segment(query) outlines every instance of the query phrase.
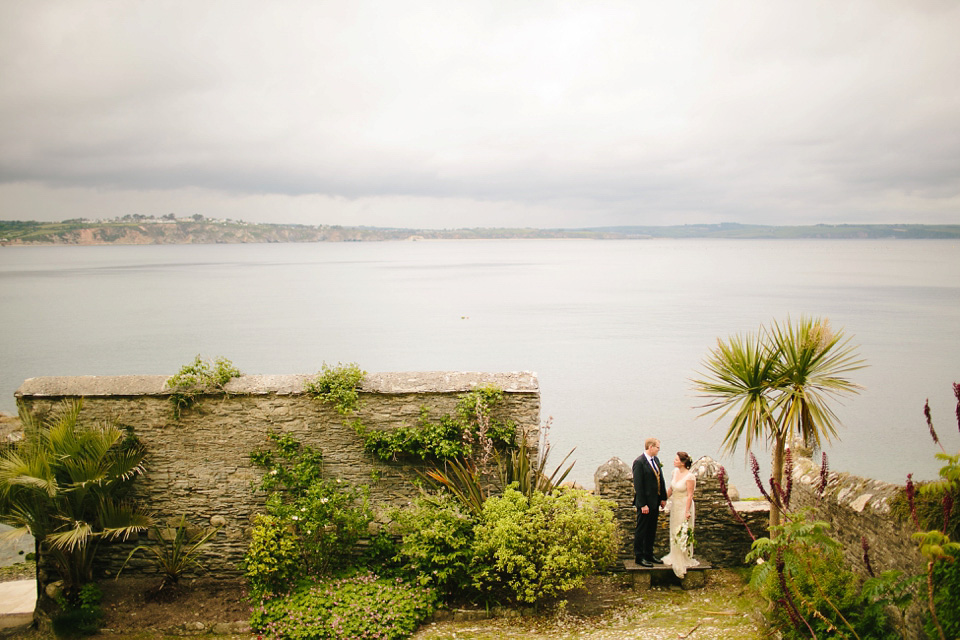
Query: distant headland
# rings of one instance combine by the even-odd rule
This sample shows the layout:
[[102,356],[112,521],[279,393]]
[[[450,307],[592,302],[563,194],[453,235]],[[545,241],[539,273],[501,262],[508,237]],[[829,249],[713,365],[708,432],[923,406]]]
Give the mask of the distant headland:
[[8,221],[0,220],[0,246],[51,245],[102,245],[284,243],[331,242],[359,242],[403,240],[522,239],[653,239],[657,238],[772,239],[960,239],[960,225],[888,224],[852,224],[796,226],[751,225],[731,223],[660,226],[624,226],[569,229],[504,228],[419,229],[382,227],[251,223],[228,219],[210,219],[198,214],[183,219],[171,214],[159,217],[135,214],[109,220],[68,219],[60,222]]

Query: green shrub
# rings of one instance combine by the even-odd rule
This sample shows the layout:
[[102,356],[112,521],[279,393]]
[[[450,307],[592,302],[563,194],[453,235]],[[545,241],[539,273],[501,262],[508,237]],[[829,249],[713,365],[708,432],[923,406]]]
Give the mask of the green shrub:
[[433,587],[446,596],[454,595],[462,599],[468,597],[473,590],[473,579],[470,569],[472,557],[473,530],[476,520],[457,500],[448,494],[434,496],[421,496],[412,507],[398,511],[395,515],[402,538],[399,553],[406,570],[414,574],[414,579],[419,585]]
[[243,562],[243,569],[252,593],[256,596],[287,592],[294,587],[302,569],[299,551],[293,528],[287,525],[281,525],[280,519],[272,515],[257,514],[255,518],[249,547]]
[[250,625],[266,637],[294,640],[308,640],[326,638],[378,638],[391,639],[408,637],[433,611],[436,598],[434,590],[408,585],[398,579],[381,579],[373,574],[360,574],[349,578],[303,583],[294,591],[287,595],[264,601],[254,607]]
[[[263,530],[259,534],[263,545],[256,550],[258,557],[247,559],[248,570],[264,575],[263,586],[275,589],[277,585],[288,581],[285,558],[278,558],[275,567],[259,556],[267,551],[266,543],[281,545],[277,552],[288,553],[287,539],[292,540],[297,552],[297,576],[319,575],[350,563],[357,541],[366,534],[373,515],[368,503],[366,487],[353,487],[340,479],[330,480],[323,477],[322,454],[308,446],[303,446],[289,435],[269,434],[269,438],[275,446],[273,450],[254,452],[251,456],[252,462],[266,470],[258,488],[269,493],[265,503],[266,511],[272,519],[262,521]],[[269,577],[274,573],[273,568],[277,568],[276,579]]]
[[355,363],[344,365],[340,362],[335,368],[323,363],[321,371],[315,378],[304,385],[304,390],[311,396],[320,401],[331,405],[342,415],[348,415],[359,407],[359,395],[358,388],[366,373]]
[[581,490],[560,490],[547,494],[536,492],[529,497],[513,488],[508,488],[501,497],[488,498],[484,506],[481,522],[475,528],[473,569],[475,585],[485,593],[512,601],[534,603],[555,596],[582,585],[585,577],[615,561],[617,546],[617,527],[613,519],[612,504]]

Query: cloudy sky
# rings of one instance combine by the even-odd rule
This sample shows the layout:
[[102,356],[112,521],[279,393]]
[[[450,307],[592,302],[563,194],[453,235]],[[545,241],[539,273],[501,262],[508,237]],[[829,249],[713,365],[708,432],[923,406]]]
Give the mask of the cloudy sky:
[[695,2],[486,0],[388,1],[18,1],[0,1],[0,219],[48,219],[170,213],[271,222],[447,228],[485,226],[573,227],[720,222],[795,224],[858,222],[960,223],[960,3],[953,0],[736,1]]

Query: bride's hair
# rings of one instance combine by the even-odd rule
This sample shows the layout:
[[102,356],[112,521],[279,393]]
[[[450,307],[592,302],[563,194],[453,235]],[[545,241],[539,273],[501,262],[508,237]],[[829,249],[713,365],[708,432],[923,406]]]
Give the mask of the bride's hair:
[[678,451],[677,454],[678,457],[683,464],[686,469],[690,469],[692,465],[692,459],[687,453],[682,451]]

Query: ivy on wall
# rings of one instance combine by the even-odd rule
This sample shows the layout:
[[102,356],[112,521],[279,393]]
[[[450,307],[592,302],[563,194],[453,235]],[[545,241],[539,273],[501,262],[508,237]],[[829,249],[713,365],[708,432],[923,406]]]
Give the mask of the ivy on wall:
[[[504,397],[503,391],[494,387],[483,387],[461,395],[453,415],[444,414],[436,421],[431,421],[427,408],[422,406],[416,425],[399,427],[388,431],[375,429],[366,425],[358,418],[349,423],[362,439],[365,451],[384,461],[407,459],[424,461],[469,458],[476,456],[487,458],[492,454],[491,448],[510,449],[515,448],[516,422],[497,419],[493,415],[495,408],[503,403]],[[359,388],[366,373],[354,363],[332,367],[324,364],[321,372],[304,386],[305,392],[313,398],[331,405],[343,416],[351,415],[361,406]]]

